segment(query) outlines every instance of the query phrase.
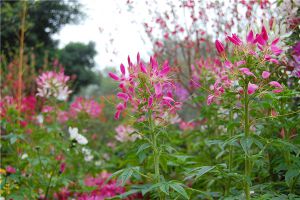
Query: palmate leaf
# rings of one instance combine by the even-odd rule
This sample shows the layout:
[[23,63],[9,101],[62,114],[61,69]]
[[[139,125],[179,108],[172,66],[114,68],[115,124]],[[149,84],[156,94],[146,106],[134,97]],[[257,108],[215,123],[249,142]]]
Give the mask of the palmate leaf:
[[241,137],[240,143],[242,147],[242,148],[244,151],[246,155],[248,155],[252,145],[253,141],[251,137],[243,137],[242,139]]
[[138,150],[136,154],[138,155],[139,154],[143,151],[150,147],[150,144],[149,143],[145,143],[141,145]]
[[134,173],[134,172],[139,171],[140,168],[138,167],[130,167],[128,168],[127,168],[117,171],[110,176],[105,182],[106,183],[110,180],[115,177],[119,177],[117,179],[118,184],[122,186],[124,186],[126,183]]
[[168,182],[164,182],[159,186],[161,187],[159,187],[161,191],[165,193],[167,195],[169,195],[169,190],[170,186]]
[[134,171],[130,168],[127,169],[126,168],[118,178],[117,182],[122,186],[124,186],[127,181],[132,176],[133,172]]
[[188,176],[183,180],[191,179],[192,177],[196,177],[196,179],[200,178],[201,176],[214,169],[217,166],[203,166],[199,167],[192,169],[186,173],[188,174],[186,175],[190,175]]
[[174,182],[171,181],[170,183],[170,187],[175,191],[181,195],[186,199],[189,199],[189,197],[187,193],[184,188],[182,183]]

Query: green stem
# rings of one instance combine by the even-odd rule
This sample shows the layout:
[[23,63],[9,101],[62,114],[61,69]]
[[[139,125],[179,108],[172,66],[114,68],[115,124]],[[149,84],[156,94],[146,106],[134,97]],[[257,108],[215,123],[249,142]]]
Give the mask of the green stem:
[[[233,153],[233,149],[231,144],[229,147],[229,154],[228,163],[229,173],[233,172],[232,171],[232,167]],[[228,196],[229,194],[229,193],[231,186],[231,179],[229,176],[228,181],[228,182],[226,186],[225,187],[225,196]],[[231,128],[229,131],[229,138],[231,139],[233,135],[233,131]],[[232,121],[233,121],[233,113],[231,110],[230,113],[229,120]]]
[[48,182],[45,195],[45,200],[47,199],[51,185],[52,179],[54,175],[56,170],[57,170],[58,164],[57,164],[54,169],[51,173],[51,175]]
[[160,181],[160,176],[159,161],[159,153],[157,147],[157,139],[155,134],[153,134],[154,138],[153,143],[154,159],[154,161],[155,175],[157,183],[161,182]]
[[[149,115],[149,122],[151,133],[152,146],[153,150],[154,162],[154,167],[155,179],[156,183],[159,183],[160,181],[160,172],[159,165],[160,159],[159,161],[160,153],[158,149],[157,140],[157,136],[158,136],[155,132],[155,130],[153,126],[152,116],[152,112],[150,110]],[[159,198],[159,199],[163,199],[160,192],[158,192]]]
[[[250,133],[249,118],[249,98],[247,92],[247,85],[249,84],[246,84],[246,86],[244,90],[244,132],[247,139],[250,137]],[[249,177],[251,180],[251,162],[248,154],[251,152],[247,152],[245,156],[245,176],[248,180]],[[250,185],[247,179],[244,182],[244,193],[245,191],[246,200],[249,200],[250,198]]]

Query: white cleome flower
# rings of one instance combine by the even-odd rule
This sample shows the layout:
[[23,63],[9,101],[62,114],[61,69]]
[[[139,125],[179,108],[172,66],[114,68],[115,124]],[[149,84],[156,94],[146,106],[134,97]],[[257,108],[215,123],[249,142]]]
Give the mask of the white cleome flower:
[[28,155],[29,154],[25,153],[21,155],[21,159],[23,160],[29,157],[28,156]]
[[78,128],[74,127],[76,128],[69,127],[68,131],[69,129],[70,139],[73,140],[75,139],[75,141],[78,134]]
[[84,157],[85,161],[87,161],[88,162],[93,160],[94,156],[92,154],[90,149],[86,148],[83,147],[82,150],[83,155],[84,153]]
[[87,141],[86,137],[82,136],[84,135],[78,134],[76,139],[78,143],[82,145],[86,145],[88,143],[88,139]]
[[86,137],[78,133],[78,128],[74,127],[76,128],[69,127],[68,131],[69,129],[70,139],[72,140],[76,140],[78,144],[84,145],[88,143],[88,141]]

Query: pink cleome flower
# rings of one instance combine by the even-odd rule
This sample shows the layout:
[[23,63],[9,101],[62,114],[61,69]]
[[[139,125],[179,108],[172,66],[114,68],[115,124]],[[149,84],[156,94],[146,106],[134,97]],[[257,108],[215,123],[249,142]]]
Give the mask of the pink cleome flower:
[[92,99],[86,99],[82,97],[77,97],[74,102],[71,103],[70,108],[70,112],[71,116],[77,116],[79,112],[80,113],[86,113],[91,117],[95,118],[99,116],[102,111],[102,108],[99,103]]
[[115,119],[119,119],[121,112],[125,110],[129,103],[132,107],[134,112],[140,113],[143,115],[150,110],[151,110],[153,118],[161,118],[167,111],[170,115],[175,114],[177,110],[181,108],[181,102],[174,101],[173,93],[176,87],[173,81],[169,76],[171,69],[167,61],[160,67],[154,57],[150,57],[150,63],[146,65],[140,60],[140,57],[138,53],[137,59],[137,63],[135,66],[131,61],[129,56],[128,59],[128,66],[127,71],[128,75],[126,77],[126,72],[125,68],[122,63],[120,67],[121,75],[120,77],[113,73],[109,73],[109,76],[113,79],[119,82],[119,87],[122,91],[117,94],[117,96],[121,101],[116,107]]
[[115,130],[117,133],[117,135],[115,137],[118,141],[123,142],[134,141],[138,138],[136,134],[131,134],[135,132],[135,129],[130,126],[126,125],[119,125],[119,126],[115,128]]
[[71,92],[68,87],[67,83],[70,77],[69,76],[65,76],[63,71],[59,72],[51,71],[50,71],[42,73],[37,79],[36,82],[38,87],[37,90],[38,91],[36,95],[38,96],[47,98],[54,97],[59,100],[63,101],[67,100],[68,96]]

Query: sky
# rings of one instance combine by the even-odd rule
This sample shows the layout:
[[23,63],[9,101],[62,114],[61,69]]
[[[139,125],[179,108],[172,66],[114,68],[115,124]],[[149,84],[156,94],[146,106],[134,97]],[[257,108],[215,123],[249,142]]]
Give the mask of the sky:
[[[82,10],[86,15],[86,18],[78,24],[73,24],[65,25],[58,34],[54,34],[54,39],[60,40],[59,47],[63,47],[70,42],[81,42],[86,44],[90,41],[95,41],[97,54],[95,58],[96,69],[101,70],[107,67],[114,67],[116,68],[122,63],[126,64],[128,55],[130,55],[132,61],[134,61],[138,52],[139,52],[143,60],[149,60],[149,55],[152,55],[152,45],[145,31],[143,24],[145,22],[150,22],[153,14],[149,13],[148,7],[151,7],[154,12],[163,13],[170,8],[166,1],[161,0],[151,1],[151,5],[145,0],[77,0],[83,5]],[[179,16],[177,23],[184,25],[185,24],[189,24],[190,16],[185,16],[184,12],[177,10],[177,14]],[[207,31],[213,36],[214,32],[211,30],[212,24],[208,23],[205,26]],[[134,9],[130,9],[126,3],[128,1],[134,4]],[[177,0],[169,0],[174,4],[179,6],[181,1]],[[207,10],[209,18],[216,16],[213,12]],[[241,13],[245,13],[247,10],[239,9]],[[223,0],[229,7],[227,0]],[[162,37],[160,35],[155,36]]]
[[128,7],[125,0],[80,0],[79,2],[83,5],[82,9],[85,13],[87,17],[78,24],[74,25],[65,25],[58,34],[54,35],[54,39],[60,39],[59,47],[63,47],[70,42],[82,42],[86,44],[90,41],[94,41],[96,45],[96,50],[98,53],[95,58],[96,65],[96,69],[103,69],[106,67],[116,67],[120,65],[120,63],[127,63],[127,58],[129,54],[131,58],[136,58],[137,53],[139,52],[142,58],[146,60],[151,53],[152,48],[151,43],[145,34],[142,21],[146,15],[140,12],[127,12]]

